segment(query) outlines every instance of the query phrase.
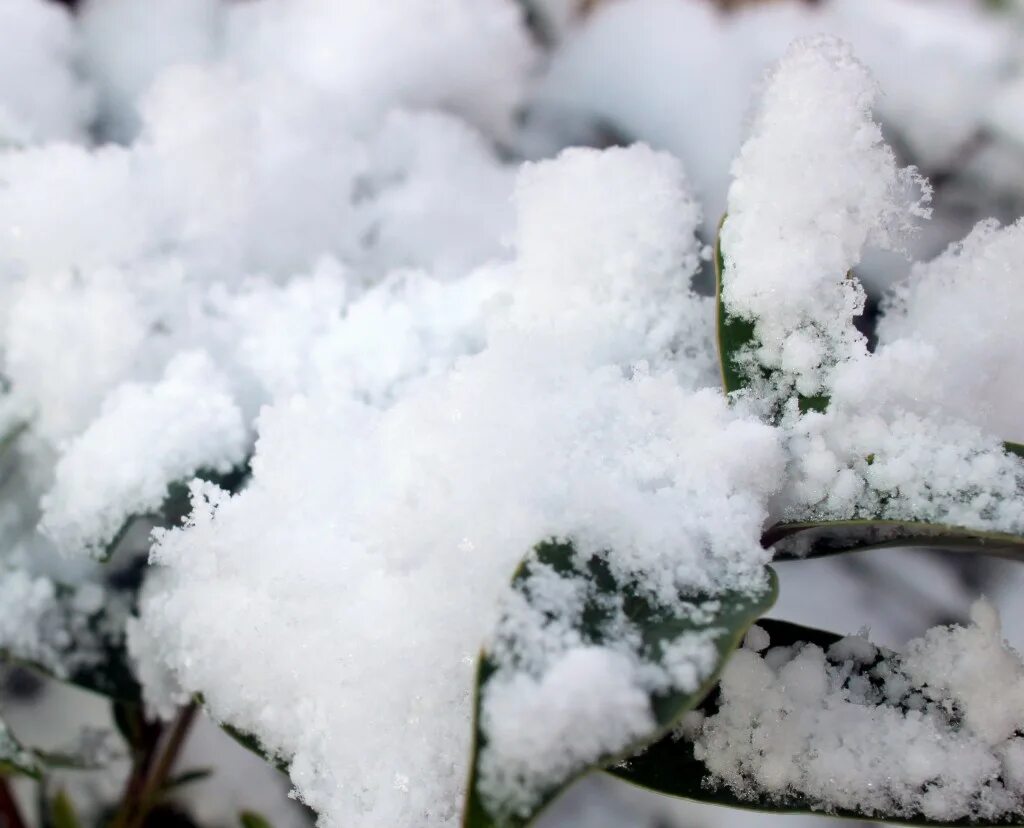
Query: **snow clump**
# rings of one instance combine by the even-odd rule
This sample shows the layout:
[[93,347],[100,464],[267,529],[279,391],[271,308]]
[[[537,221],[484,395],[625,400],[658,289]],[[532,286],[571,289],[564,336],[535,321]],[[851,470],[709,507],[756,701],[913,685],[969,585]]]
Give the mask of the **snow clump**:
[[[233,498],[211,486],[194,487],[194,511],[186,528],[161,534],[152,555],[161,580],[143,601],[140,632],[181,687],[146,687],[153,698],[201,690],[212,714],[257,735],[269,750],[288,759],[297,792],[330,825],[453,826],[459,819],[470,753],[473,679],[478,648],[495,626],[512,571],[540,538],[570,537],[582,555],[606,554],[610,570],[662,601],[677,601],[681,591],[763,587],[766,554],[758,543],[767,501],[785,462],[773,429],[732,412],[717,389],[709,355],[692,366],[691,350],[708,346],[711,307],[687,285],[697,261],[694,233],[699,217],[675,161],[639,145],[622,151],[575,150],[522,172],[517,193],[516,259],[511,266],[483,270],[501,291],[479,307],[485,340],[472,352],[448,360],[382,401],[338,394],[294,396],[262,411],[251,485]],[[608,685],[589,681],[629,662],[621,653],[596,647],[563,651],[538,678],[542,687],[579,700],[597,694],[588,708],[610,728],[602,742],[563,748],[568,764],[584,763],[592,751],[628,742],[651,720],[642,673],[630,670]],[[556,725],[564,705],[550,706],[543,692],[531,717],[515,721],[536,735],[569,726],[574,735],[592,718]],[[692,660],[680,649],[677,680],[688,687],[707,663],[695,645]],[[442,337],[431,344],[438,353],[452,353]]]
[[783,804],[797,797],[826,812],[847,810],[870,815],[949,821],[964,819],[992,821],[1020,811],[1024,800],[1024,666],[1019,655],[1005,644],[995,609],[983,599],[972,607],[970,626],[935,627],[897,653],[873,645],[864,637],[842,638],[826,650],[814,644],[740,650],[724,669],[718,712],[704,720],[696,739],[695,755],[710,771],[709,784],[725,786],[742,798],[769,798]]

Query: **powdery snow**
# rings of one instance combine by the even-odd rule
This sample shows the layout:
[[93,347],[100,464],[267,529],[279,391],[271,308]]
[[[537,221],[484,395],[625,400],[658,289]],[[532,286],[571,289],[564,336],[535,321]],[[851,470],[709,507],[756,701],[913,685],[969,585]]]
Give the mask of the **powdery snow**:
[[[65,549],[87,549],[98,554],[112,541],[130,517],[158,511],[171,484],[204,469],[224,474],[244,461],[249,439],[241,413],[231,398],[227,384],[204,352],[182,353],[169,364],[163,377],[155,385],[123,384],[107,400],[98,417],[66,449],[56,466],[54,487],[42,497],[41,529]],[[148,462],[137,462],[142,455]]]
[[766,86],[748,138],[733,166],[734,181],[729,191],[728,214],[720,235],[724,264],[722,301],[730,316],[753,321],[755,342],[740,359],[752,382],[759,381],[762,368],[770,373],[769,388],[757,388],[762,396],[817,395],[826,388],[834,365],[866,354],[864,337],[853,327],[852,318],[862,312],[865,296],[860,284],[846,275],[859,261],[865,244],[895,245],[910,226],[910,216],[926,212],[914,192],[922,185],[913,169],[900,169],[870,112],[876,90],[872,78],[847,45],[835,39],[821,38],[795,44],[775,69]]
[[[689,356],[675,341],[679,321],[700,318],[688,306],[708,307],[685,286],[696,259],[691,252],[697,216],[675,164],[643,147],[602,153],[578,150],[523,172],[517,198],[520,230],[505,310],[488,325],[485,348],[413,383],[382,409],[348,398],[299,397],[263,410],[251,485],[236,497],[200,487],[190,527],[161,535],[153,554],[164,579],[144,600],[142,629],[186,691],[201,690],[213,714],[255,734],[288,759],[298,792],[331,825],[441,826],[457,824],[467,769],[476,651],[495,623],[512,571],[535,542],[554,534],[573,538],[582,555],[611,550],[609,568],[667,602],[685,590],[761,585],[765,554],[758,542],[765,500],[776,484],[784,460],[772,429],[732,413],[716,389],[694,391],[692,369],[676,370]],[[575,767],[593,749],[631,739],[650,718],[632,677],[599,689],[572,666],[576,661],[603,675],[623,658],[613,652],[570,650],[537,677],[536,713],[518,745],[543,743],[564,706],[543,704],[553,686],[578,694],[599,692],[588,709],[619,724],[558,760]],[[690,683],[704,661],[681,651],[678,681]],[[559,245],[551,245],[536,229],[566,215]],[[710,317],[694,333],[705,342]],[[554,213],[548,194],[560,193]],[[303,647],[290,645],[302,629]],[[618,700],[634,699],[616,714]],[[261,669],[270,658],[280,669]]]
[[[727,665],[722,680],[719,712],[702,721],[694,754],[706,764],[711,776],[709,784],[725,785],[741,797],[764,797],[783,801],[800,796],[817,808],[942,821],[965,819],[995,820],[1020,811],[1024,795],[1024,777],[1021,776],[1022,739],[1017,735],[1024,723],[1024,664],[1019,655],[1005,644],[994,608],[983,600],[972,608],[972,626],[936,627],[910,643],[902,654],[874,647],[863,637],[844,638],[825,651],[813,643],[771,648],[761,653],[752,648],[739,651]],[[753,645],[762,651],[768,646],[764,640]]]

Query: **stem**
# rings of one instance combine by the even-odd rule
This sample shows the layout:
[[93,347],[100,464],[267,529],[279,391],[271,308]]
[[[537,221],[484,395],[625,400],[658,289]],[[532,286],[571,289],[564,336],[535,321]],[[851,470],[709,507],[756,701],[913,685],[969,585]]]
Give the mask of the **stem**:
[[158,722],[150,726],[143,718],[140,710],[138,722],[142,732],[140,743],[133,749],[131,771],[126,781],[118,809],[113,818],[110,828],[127,828],[140,801],[140,797],[149,768],[152,763],[156,748],[163,728]]
[[165,783],[172,770],[198,712],[199,708],[194,702],[191,702],[179,712],[160,758],[146,782],[142,795],[143,805],[146,811]]
[[[170,730],[156,729],[154,736],[144,749],[138,752],[125,788],[120,807],[111,824],[111,828],[141,828],[158,797],[172,770],[198,712],[198,706],[193,702],[180,710]],[[158,750],[161,737],[166,733],[162,749]]]
[[21,814],[20,809],[14,797],[7,780],[5,777],[0,776],[0,819],[3,823],[4,828],[26,828],[26,824]]

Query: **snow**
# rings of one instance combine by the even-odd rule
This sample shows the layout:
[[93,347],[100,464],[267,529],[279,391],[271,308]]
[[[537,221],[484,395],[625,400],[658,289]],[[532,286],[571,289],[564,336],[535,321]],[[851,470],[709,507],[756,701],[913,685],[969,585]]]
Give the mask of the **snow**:
[[866,354],[865,338],[853,327],[853,317],[862,313],[865,295],[857,280],[846,278],[868,243],[893,247],[910,228],[913,215],[924,215],[928,191],[912,168],[899,168],[870,112],[876,88],[867,69],[855,59],[849,46],[829,37],[794,43],[769,78],[748,137],[734,163],[725,221],[720,236],[724,264],[722,302],[729,316],[754,322],[754,341],[747,352],[735,356],[752,382],[766,369],[770,389],[758,389],[759,395],[784,399],[794,392],[809,398],[824,392],[834,366]]
[[137,107],[141,97],[164,69],[178,64],[201,63],[212,59],[219,53],[226,8],[217,0],[178,0],[149,7],[129,0],[86,0],[78,16],[85,69],[98,86],[100,118],[106,138],[129,143],[135,136],[140,125]]
[[[144,602],[141,623],[187,692],[201,689],[212,713],[260,736],[270,748],[289,758],[298,794],[331,824],[452,825],[458,818],[468,761],[474,664],[477,648],[496,622],[500,599],[519,560],[539,540],[555,534],[572,538],[581,554],[614,549],[607,562],[617,577],[637,581],[654,600],[677,603],[679,590],[761,586],[765,554],[758,541],[765,500],[776,484],[784,459],[771,428],[732,413],[718,392],[683,383],[685,350],[673,350],[667,320],[695,318],[687,305],[707,306],[685,287],[696,258],[664,255],[692,250],[697,213],[686,195],[678,166],[642,147],[605,152],[578,150],[523,171],[517,193],[517,254],[512,273],[494,273],[515,285],[474,351],[408,385],[382,407],[343,395],[295,397],[262,411],[251,486],[234,498],[207,487],[194,489],[195,507],[189,527],[161,535],[153,554],[166,580]],[[532,696],[497,695],[497,706],[537,702],[530,729],[507,742],[509,760],[548,740],[565,705],[548,706],[553,688],[594,695],[595,687],[571,667],[578,659],[603,676],[623,655],[557,647],[533,655]],[[559,767],[579,767],[591,751],[629,741],[648,720],[634,672],[598,692],[589,711],[622,721],[605,736],[552,757]],[[535,231],[566,205],[572,218],[553,247]],[[680,649],[676,679],[690,686],[708,662]],[[537,793],[529,782],[503,795],[529,802]],[[629,324],[608,325],[608,305]],[[290,646],[296,629],[305,630],[302,648]],[[564,723],[575,733],[594,719]],[[548,193],[561,193],[553,215]],[[269,658],[282,669],[263,670]]]
[[[144,16],[128,0],[90,0],[77,20],[40,0],[0,0],[0,435],[15,434],[0,458],[0,603],[14,609],[0,626],[0,647],[66,674],[126,639],[151,711],[163,717],[200,692],[214,717],[254,734],[289,766],[297,797],[318,810],[322,826],[457,826],[468,772],[475,666],[482,645],[498,668],[482,701],[481,791],[499,810],[530,811],[554,776],[569,778],[651,734],[651,694],[695,691],[717,667],[717,626],[677,637],[652,659],[622,607],[613,605],[605,641],[580,633],[588,582],[536,569],[526,599],[508,584],[524,555],[545,538],[564,538],[662,611],[712,623],[713,611],[686,600],[765,584],[762,530],[777,519],[920,519],[1000,533],[1024,533],[1024,461],[1003,453],[1000,440],[1018,437],[1020,198],[1015,118],[1020,35],[1004,20],[956,0],[774,2],[723,15],[699,0],[617,0],[578,14],[570,2],[546,2],[550,51],[542,56],[513,0],[178,1]],[[726,706],[702,728],[723,782],[747,793],[805,794],[822,806],[985,816],[1020,807],[1024,752],[1019,736],[1021,668],[983,604],[970,627],[936,629],[884,661],[894,705],[878,702],[865,680],[881,650],[857,636],[828,651],[778,649],[755,627],[723,684]],[[793,611],[877,625],[887,638],[965,597],[947,566],[885,561],[822,564],[789,582]],[[754,389],[726,400],[719,388],[712,299],[693,290],[725,207],[726,301],[732,314],[755,320]],[[867,294],[849,274],[885,272],[872,247],[928,251],[884,301],[876,352],[852,326]],[[136,535],[121,551],[151,553],[137,614],[126,621],[131,597],[106,586],[98,556],[128,523]],[[194,510],[186,523],[145,538],[170,486],[190,482]],[[927,208],[928,186],[909,164],[948,173],[927,240],[909,236]],[[194,475],[235,469],[251,458],[252,481],[234,496]],[[750,752],[757,711],[771,713],[761,734],[778,753]],[[600,138],[632,147],[558,151],[577,137]],[[830,398],[827,411],[800,413],[794,394]],[[975,217],[1000,213],[939,255]],[[919,600],[900,599],[897,574],[918,590]],[[888,585],[853,580],[857,566]],[[897,782],[874,776],[899,761]],[[826,757],[807,769],[808,744]]]
[[[994,220],[980,223],[968,236],[931,261],[915,265],[908,279],[894,288],[879,325],[880,356],[911,343],[924,352],[917,365],[902,366],[899,381],[913,381],[913,376],[927,375],[931,398],[940,400],[945,411],[1009,440],[1024,440],[1019,414],[1024,399],[1015,379],[1024,367],[1020,362],[1024,349],[1020,326],[1014,322],[1022,314],[1019,263],[1024,246],[1024,223],[1001,227]],[[964,321],[952,325],[949,320],[961,317]]]
[[995,609],[983,599],[973,606],[971,626],[937,627],[907,644],[903,653],[875,649],[862,637],[843,639],[824,652],[813,643],[771,648],[762,656],[749,649],[738,652],[722,673],[720,709],[704,721],[695,745],[695,755],[705,763],[713,780],[742,797],[765,796],[779,800],[802,796],[821,810],[849,809],[864,813],[948,821],[960,819],[995,820],[1020,810],[1022,793],[1019,771],[1020,739],[1016,735],[1024,718],[1024,666],[1019,655],[1005,644]]
[[974,4],[950,0],[825,0],[814,5],[790,0],[744,4],[724,15],[702,0],[619,0],[598,4],[583,24],[567,31],[542,80],[534,108],[546,121],[559,123],[570,140],[586,130],[564,126],[582,118],[607,125],[624,140],[643,140],[674,153],[686,165],[705,210],[705,232],[709,238],[724,210],[731,163],[744,140],[751,98],[764,70],[778,60],[791,40],[824,33],[844,38],[886,91],[877,101],[877,113],[902,150],[924,170],[957,168],[996,111],[1012,119],[1014,109],[999,102],[999,89],[1018,53],[1009,24]]
[[[225,380],[204,352],[186,352],[171,360],[162,378],[153,385],[123,384],[107,399],[98,417],[66,447],[56,466],[54,486],[43,496],[41,528],[63,549],[86,549],[99,556],[131,516],[158,511],[171,484],[205,469],[224,474],[244,462],[248,441],[244,420],[231,397]],[[146,455],[148,463],[140,464],[137,458]]]
[[79,76],[76,69],[81,50],[70,15],[61,6],[40,0],[4,0],[0,5],[0,146],[6,147],[52,141],[68,141],[83,140],[93,112],[94,101],[93,90]]

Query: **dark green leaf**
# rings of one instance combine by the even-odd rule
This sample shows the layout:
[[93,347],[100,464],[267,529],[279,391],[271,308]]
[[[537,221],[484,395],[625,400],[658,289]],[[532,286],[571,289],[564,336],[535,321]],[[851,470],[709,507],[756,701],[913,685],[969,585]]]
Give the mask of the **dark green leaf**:
[[244,811],[239,814],[239,820],[242,828],[272,828],[271,824],[264,816],[252,811]]
[[776,560],[798,559],[824,556],[845,552],[894,547],[920,547],[946,549],[952,551],[972,552],[1001,557],[1024,560],[1024,537],[1008,534],[975,530],[949,525],[909,521],[862,519],[864,520],[791,522],[776,524],[761,537],[763,545],[774,548]]
[[[147,520],[158,526],[169,528],[180,526],[191,511],[191,504],[189,490],[189,481],[177,481],[170,484],[160,508],[153,513],[132,515],[122,525],[114,537],[106,546],[100,559],[104,561],[110,560],[134,524],[140,520]],[[251,474],[248,461],[226,473],[201,468],[194,477],[213,483],[232,493],[239,491],[248,480]]]
[[[716,325],[720,367],[724,391],[730,393],[744,389],[750,384],[749,370],[760,371],[763,379],[771,378],[772,373],[767,369],[743,365],[743,356],[756,345],[756,328],[754,320],[744,319],[730,314],[723,298],[723,282],[725,270],[725,261],[721,245],[721,229],[728,217],[724,215],[719,223],[714,258],[716,282]],[[801,413],[826,411],[830,399],[824,395],[805,396],[797,394],[796,398]],[[846,278],[856,278],[850,272]]]
[[209,768],[199,768],[177,774],[167,779],[162,787],[162,791],[166,792],[171,791],[207,778],[212,775],[213,771]]
[[[728,786],[708,784],[710,776],[704,764],[695,758],[692,743],[673,734],[669,734],[637,755],[607,770],[609,774],[640,787],[670,796],[739,809],[798,814],[822,814],[821,807],[803,798],[795,796],[756,800],[739,797]],[[768,632],[772,646],[789,646],[799,642],[813,643],[825,650],[844,636],[773,619],[761,619],[756,623]],[[1022,816],[1010,817],[1003,821],[982,823],[963,820],[952,822],[939,822],[918,816],[890,819],[876,815],[837,810],[828,814],[843,818],[922,826],[1021,825]],[[718,694],[717,689],[705,698],[698,708],[708,717],[718,712]]]
[[50,809],[53,828],[81,828],[81,824],[72,803],[63,788],[55,796]]
[[288,763],[279,757],[264,749],[258,738],[227,723],[221,723],[221,728],[239,744],[260,757],[283,773],[288,774]]
[[540,544],[513,577],[513,587],[530,600],[529,584],[532,567],[548,567],[563,578],[587,580],[590,598],[584,609],[579,630],[584,641],[593,644],[607,643],[611,634],[607,605],[608,596],[621,597],[626,615],[640,633],[643,659],[656,663],[662,658],[667,647],[691,633],[715,629],[713,640],[719,656],[715,671],[692,693],[667,692],[649,697],[657,728],[623,754],[596,756],[590,766],[580,769],[569,778],[553,779],[534,809],[528,814],[512,812],[503,803],[486,800],[479,790],[480,757],[487,747],[487,737],[479,725],[482,700],[488,683],[500,668],[487,653],[482,653],[478,666],[475,706],[474,743],[471,774],[463,822],[464,828],[519,828],[526,825],[574,779],[593,768],[604,766],[663,736],[715,686],[720,671],[750,625],[774,603],[777,593],[775,574],[769,570],[769,582],[765,591],[755,594],[732,592],[685,596],[682,600],[688,609],[703,605],[705,611],[701,624],[685,613],[671,614],[649,602],[633,584],[618,583],[601,557],[595,557],[585,563],[580,561],[571,544],[552,541]]
[[714,266],[716,281],[716,321],[718,346],[722,379],[724,390],[729,393],[745,388],[748,382],[745,372],[738,362],[738,357],[755,342],[755,327],[752,321],[731,316],[727,311],[723,298],[723,277],[725,266],[721,245],[721,229],[727,217],[723,216],[719,223],[714,256]]

